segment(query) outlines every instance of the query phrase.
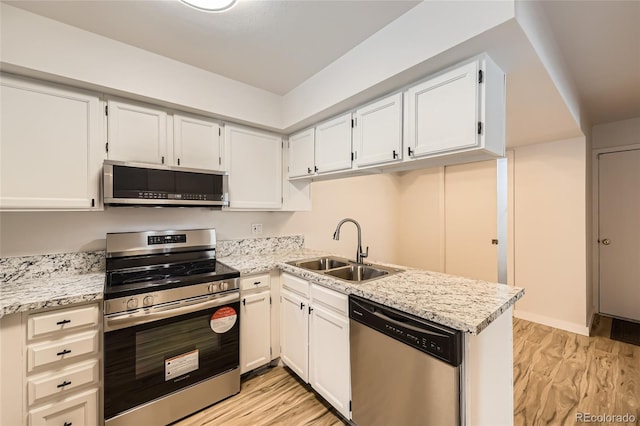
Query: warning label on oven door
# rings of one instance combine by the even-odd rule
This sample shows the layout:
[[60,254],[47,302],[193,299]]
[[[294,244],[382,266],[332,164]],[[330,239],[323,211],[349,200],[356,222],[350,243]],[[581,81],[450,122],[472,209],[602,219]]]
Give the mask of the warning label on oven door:
[[165,360],[165,381],[171,380],[195,370],[199,369],[199,352],[197,349],[187,353],[174,357]]
[[216,333],[220,334],[225,333],[231,329],[236,322],[237,318],[237,312],[231,307],[223,307],[213,312],[215,313],[211,316],[210,325],[211,329]]

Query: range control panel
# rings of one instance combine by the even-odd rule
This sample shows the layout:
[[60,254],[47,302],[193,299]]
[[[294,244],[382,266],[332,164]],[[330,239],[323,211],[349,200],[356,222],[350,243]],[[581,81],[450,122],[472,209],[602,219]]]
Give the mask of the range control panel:
[[386,306],[352,295],[349,298],[349,315],[352,320],[359,322],[382,333],[406,344],[420,351],[427,353],[452,365],[456,366],[460,365],[462,358],[462,332],[416,317]]
[[173,234],[169,235],[156,235],[147,237],[147,244],[150,245],[167,244],[182,243],[186,243],[187,239],[185,234]]

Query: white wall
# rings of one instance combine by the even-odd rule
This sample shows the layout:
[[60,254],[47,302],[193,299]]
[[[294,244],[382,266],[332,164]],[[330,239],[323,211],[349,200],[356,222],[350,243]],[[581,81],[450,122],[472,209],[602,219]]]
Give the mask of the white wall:
[[585,137],[515,148],[514,153],[514,263],[514,285],[525,288],[525,296],[516,305],[515,316],[582,334],[588,334],[587,319],[587,294],[588,290],[587,265],[586,215],[587,203],[586,186],[587,164],[586,159],[587,149]]
[[592,148],[596,149],[616,147],[628,145],[640,144],[640,117],[593,126],[592,131]]

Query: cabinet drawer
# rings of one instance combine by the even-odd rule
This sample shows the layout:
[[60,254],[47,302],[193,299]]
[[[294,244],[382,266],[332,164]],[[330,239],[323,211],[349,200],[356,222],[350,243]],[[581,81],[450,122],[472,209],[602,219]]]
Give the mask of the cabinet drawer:
[[345,315],[348,315],[348,296],[346,295],[319,285],[313,284],[311,286],[311,294],[312,304],[318,303]]
[[68,398],[62,401],[51,404],[29,412],[29,426],[61,426],[65,425],[80,426],[94,426],[98,424],[97,409],[97,402],[98,392],[96,389]]
[[51,333],[60,332],[85,326],[98,326],[99,312],[98,305],[94,305],[72,308],[63,309],[37,314],[29,315],[27,328],[28,338],[29,340]]
[[28,379],[27,385],[28,401],[29,405],[33,405],[50,396],[55,395],[59,396],[64,395],[81,386],[91,383],[97,383],[99,375],[98,368],[99,363],[96,359],[92,361],[72,366],[59,371],[53,374],[44,374],[38,377]]
[[254,275],[240,278],[240,290],[245,291],[254,289],[259,288],[270,288],[270,276],[267,272],[266,274]]
[[28,371],[32,371],[35,368],[64,360],[71,359],[85,354],[98,353],[98,331],[90,331],[92,332],[83,333],[70,336],[64,339],[33,345],[27,346]]
[[291,275],[285,273],[283,276],[283,281],[282,283],[283,287],[301,295],[307,298],[309,297],[309,284],[307,280]]

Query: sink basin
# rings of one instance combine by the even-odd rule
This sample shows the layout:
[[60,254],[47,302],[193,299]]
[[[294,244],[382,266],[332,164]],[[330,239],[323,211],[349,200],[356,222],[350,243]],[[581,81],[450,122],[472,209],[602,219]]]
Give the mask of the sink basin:
[[390,272],[387,270],[365,265],[354,265],[356,264],[330,271],[325,274],[348,281],[355,281],[360,282],[388,275]]
[[309,260],[294,262],[292,264],[299,267],[311,270],[318,271],[324,271],[336,268],[347,266],[347,262],[330,257],[321,258]]
[[360,283],[383,277],[400,272],[400,270],[378,265],[366,264],[358,264],[347,259],[330,256],[300,260],[287,263],[291,265],[334,277],[335,278],[351,282],[356,282]]

